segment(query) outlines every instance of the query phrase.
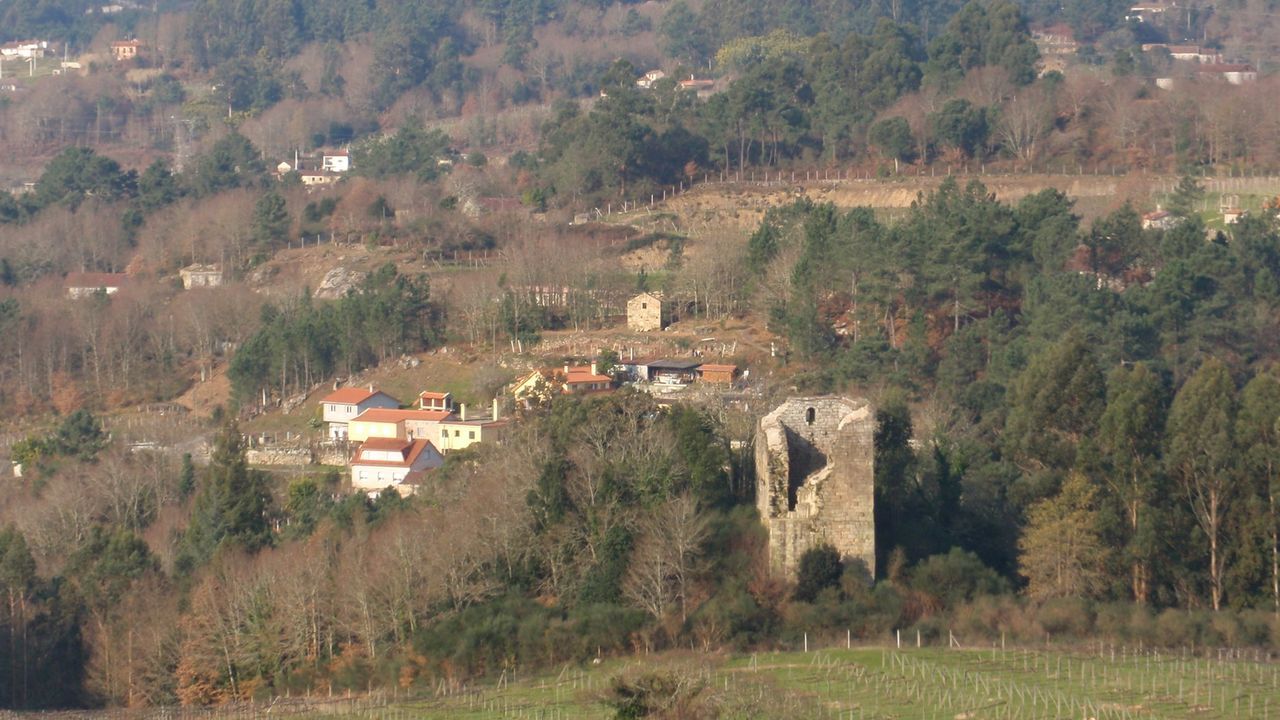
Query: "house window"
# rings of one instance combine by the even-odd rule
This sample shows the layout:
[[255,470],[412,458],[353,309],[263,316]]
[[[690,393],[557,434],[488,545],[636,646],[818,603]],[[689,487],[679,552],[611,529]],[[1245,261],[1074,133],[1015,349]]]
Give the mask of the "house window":
[[647,309],[647,303],[643,302],[642,301],[641,308],[643,309]]
[[809,407],[806,411],[806,423],[810,425],[814,424],[816,412],[814,407]]
[[469,431],[469,439],[474,440],[475,438],[475,431]]
[[448,433],[447,429],[442,429],[441,432],[441,438],[443,439],[448,437]]
[[462,436],[460,430],[455,430],[454,435],[455,438]]

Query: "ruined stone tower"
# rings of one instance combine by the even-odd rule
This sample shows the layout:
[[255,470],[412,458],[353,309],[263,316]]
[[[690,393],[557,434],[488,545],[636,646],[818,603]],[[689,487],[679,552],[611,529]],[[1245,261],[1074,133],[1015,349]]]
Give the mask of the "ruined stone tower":
[[860,559],[875,573],[874,506],[874,448],[875,414],[867,400],[830,396],[791,398],[759,421],[755,445],[758,509],[769,534],[768,549],[772,570],[794,577],[802,554],[810,547],[826,542],[836,547],[845,561]]

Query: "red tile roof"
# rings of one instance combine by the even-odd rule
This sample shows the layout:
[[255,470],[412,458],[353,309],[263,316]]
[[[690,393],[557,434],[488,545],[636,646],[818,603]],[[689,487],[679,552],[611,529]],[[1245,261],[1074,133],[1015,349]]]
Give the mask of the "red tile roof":
[[330,403],[352,404],[357,405],[367,400],[377,394],[386,394],[379,391],[372,391],[365,388],[357,387],[352,386],[340,389],[323,398],[321,402]]
[[363,412],[352,420],[352,422],[372,422],[395,423],[405,420],[439,421],[449,417],[452,413],[448,411],[438,410],[421,410],[405,409],[373,408]]
[[737,372],[737,366],[729,364],[709,364],[702,364],[699,368],[700,371],[707,372]]
[[574,384],[597,383],[602,382],[611,383],[612,379],[610,376],[592,373],[590,367],[571,367],[566,375],[566,384]]
[[[391,438],[369,438],[360,446],[351,462],[352,465],[359,465],[385,467],[411,467],[427,448],[433,447],[431,442],[425,439],[407,440]],[[375,460],[363,458],[365,451],[391,452],[400,454],[401,460]]]
[[419,397],[425,399],[445,399],[449,397],[449,393],[430,391],[424,391],[420,393]]

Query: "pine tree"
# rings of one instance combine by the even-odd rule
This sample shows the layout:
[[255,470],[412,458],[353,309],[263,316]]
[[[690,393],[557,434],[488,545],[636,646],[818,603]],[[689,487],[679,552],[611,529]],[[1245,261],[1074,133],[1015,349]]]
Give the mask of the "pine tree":
[[287,239],[290,225],[290,220],[284,199],[278,192],[270,191],[259,198],[255,206],[254,214],[253,235],[255,241],[262,249],[267,249]]
[[1188,174],[1181,177],[1169,198],[1168,211],[1173,214],[1185,218],[1189,218],[1197,214],[1195,206],[1204,196],[1204,190],[1195,178]]

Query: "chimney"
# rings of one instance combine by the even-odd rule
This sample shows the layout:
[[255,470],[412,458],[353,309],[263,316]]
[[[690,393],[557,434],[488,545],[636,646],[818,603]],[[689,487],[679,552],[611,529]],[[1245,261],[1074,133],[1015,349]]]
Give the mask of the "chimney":
[[466,404],[462,403],[460,406],[460,421],[465,422],[467,418],[466,408]]
[[598,373],[598,367],[597,362],[593,361],[590,366],[591,374],[596,376]]
[[497,421],[499,418],[499,399],[495,396],[492,400],[492,420]]
[[567,376],[570,370],[570,364],[566,363],[563,368],[565,375]]
[[375,391],[373,382],[368,385],[368,389],[371,393]]

